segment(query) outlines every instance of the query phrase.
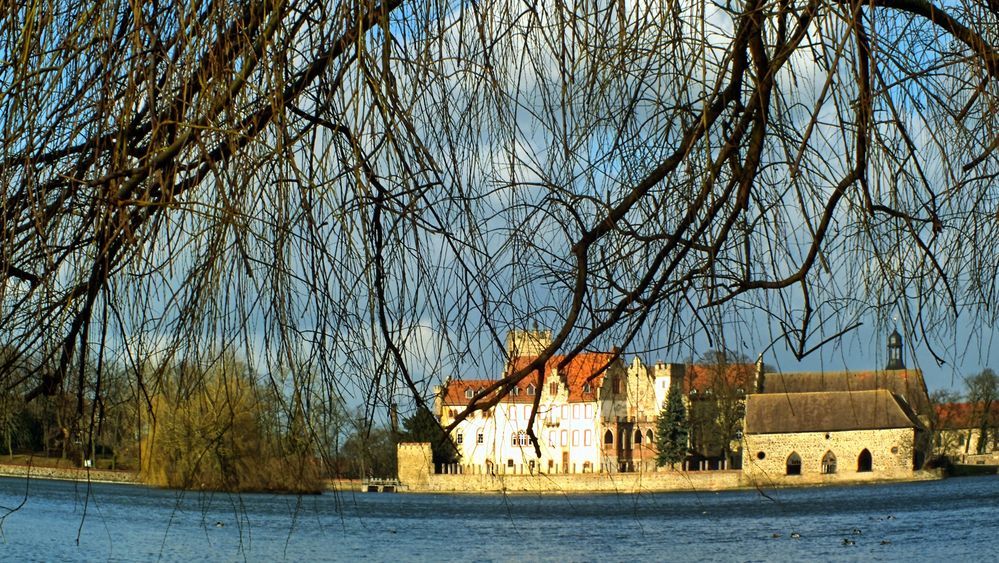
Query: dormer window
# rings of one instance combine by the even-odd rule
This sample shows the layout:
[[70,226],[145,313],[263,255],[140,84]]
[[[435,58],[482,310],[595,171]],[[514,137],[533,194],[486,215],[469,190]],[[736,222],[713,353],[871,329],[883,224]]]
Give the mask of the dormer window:
[[519,387],[514,387],[512,390],[512,394],[515,396],[519,396],[521,391]]
[[695,389],[691,389],[690,391],[690,395],[693,396],[697,394],[697,390]]
[[474,394],[474,390],[471,388],[466,388],[465,393],[465,399],[469,399],[473,398]]
[[525,393],[529,396],[534,396],[536,392],[536,387],[532,384],[530,384],[527,388]]
[[582,389],[584,393],[589,393],[593,390],[589,382],[585,382]]

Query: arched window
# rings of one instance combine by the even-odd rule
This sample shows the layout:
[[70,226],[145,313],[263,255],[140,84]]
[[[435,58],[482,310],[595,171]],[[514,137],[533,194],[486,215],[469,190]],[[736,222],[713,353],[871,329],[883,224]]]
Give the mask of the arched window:
[[821,473],[826,474],[832,474],[836,473],[837,468],[836,457],[831,450],[826,452],[822,459]]
[[801,458],[796,452],[792,452],[787,459],[786,464],[786,475],[801,475]]
[[613,433],[610,429],[605,432],[604,439],[604,443],[607,444],[613,444]]
[[872,456],[869,450],[865,448],[858,456],[857,469],[858,472],[872,472]]
[[647,443],[652,444],[654,443],[654,435],[652,430],[651,429],[647,431],[646,435]]
[[516,432],[512,433],[511,441],[511,445],[515,447],[518,445],[518,437]]
[[642,442],[643,437],[641,431],[636,429],[634,436],[634,444],[641,444]]

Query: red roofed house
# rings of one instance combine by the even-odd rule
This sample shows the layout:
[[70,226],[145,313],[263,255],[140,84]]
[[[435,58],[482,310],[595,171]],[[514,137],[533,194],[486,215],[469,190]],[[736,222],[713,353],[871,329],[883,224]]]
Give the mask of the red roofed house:
[[751,363],[725,361],[725,356],[719,356],[719,362],[688,365],[683,388],[687,400],[690,425],[690,448],[694,455],[691,461],[709,466],[718,463],[722,468],[737,467],[740,460],[741,435],[747,394],[754,392],[758,366]]
[[[475,412],[459,424],[452,434],[461,455],[462,473],[573,473],[653,470],[655,454],[655,419],[673,381],[682,381],[683,367],[660,363],[653,369],[646,368],[637,357],[629,367],[613,352],[583,352],[559,367],[565,360],[565,356],[552,356],[543,367],[543,379],[536,373],[525,378],[491,409]],[[442,425],[448,426],[480,392],[497,386],[499,380],[481,379],[477,380],[450,380],[438,390],[436,409]],[[551,341],[551,331],[512,331],[507,338],[508,362],[504,370],[504,376],[529,365]],[[539,408],[532,427],[540,441],[541,457],[537,457],[529,441],[527,430],[534,401],[540,395]]]
[[[980,403],[947,403],[935,405],[936,423],[934,427],[934,437],[935,453],[947,456],[956,461],[961,460],[966,455],[990,453],[999,451],[999,404],[990,404],[989,413],[985,413],[985,406]],[[986,427],[986,437],[982,441],[982,426]]]

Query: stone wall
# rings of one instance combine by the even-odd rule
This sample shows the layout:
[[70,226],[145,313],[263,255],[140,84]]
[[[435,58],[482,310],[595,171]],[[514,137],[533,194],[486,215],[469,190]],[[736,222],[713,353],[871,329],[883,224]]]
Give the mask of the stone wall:
[[473,475],[467,474],[431,475],[425,487],[415,487],[403,481],[409,492],[464,493],[518,492],[543,493],[547,492],[562,493],[589,493],[608,492],[631,493],[673,491],[704,491],[733,489],[740,487],[740,471],[681,472],[663,469],[657,472],[572,474],[498,475]]
[[23,465],[0,465],[0,476],[37,479],[51,479],[88,482],[133,483],[140,483],[139,474],[135,472],[69,468],[38,467]]
[[[747,481],[760,485],[774,485],[815,484],[858,481],[874,481],[913,478],[913,466],[915,431],[911,428],[830,432],[808,432],[788,434],[749,434],[743,440],[744,453],[743,472]],[[787,475],[787,460],[792,453],[797,453],[801,460],[801,475]],[[827,452],[832,452],[836,458],[836,474],[822,474],[822,461]],[[858,459],[865,448],[871,453],[871,471],[858,472]]]
[[404,442],[397,445],[397,471],[400,482],[411,487],[423,487],[427,485],[429,478],[434,472],[431,444],[427,442]]

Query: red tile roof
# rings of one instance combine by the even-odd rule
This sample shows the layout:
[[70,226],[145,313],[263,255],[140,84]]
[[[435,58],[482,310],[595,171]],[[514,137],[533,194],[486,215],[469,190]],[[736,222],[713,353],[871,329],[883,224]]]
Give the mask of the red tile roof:
[[[961,403],[946,403],[934,405],[935,411],[937,418],[937,429],[960,429],[975,428],[979,426],[979,418],[982,413],[982,408],[981,404],[976,405],[972,403],[965,402]],[[991,407],[992,421],[999,421],[999,404],[993,403]]]
[[687,366],[683,389],[685,394],[689,396],[692,390],[697,390],[696,396],[704,397],[706,391],[711,390],[716,393],[726,390],[735,391],[742,389],[742,393],[751,393],[754,388],[755,375],[757,368],[755,364],[733,364],[725,365],[696,364]]
[[[597,389],[601,387],[606,373],[606,369],[614,357],[614,353],[605,353],[583,352],[572,358],[562,369],[560,373],[565,378],[569,391],[568,403],[591,402],[597,400]],[[512,358],[507,370],[507,374],[525,367],[537,357],[522,356]],[[549,359],[545,366],[544,371],[547,377],[551,375],[553,369],[557,368],[559,364],[565,360],[565,356],[557,355]],[[587,382],[590,384],[588,392],[584,390]]]
[[[608,365],[615,356],[611,353],[599,353],[585,352],[577,355],[564,366],[561,371],[569,390],[568,403],[590,402],[597,400],[597,390],[601,387]],[[442,401],[444,405],[467,405],[470,399],[466,397],[466,390],[471,389],[473,393],[477,393],[486,387],[495,384],[498,380],[450,380],[443,392]],[[518,392],[512,392],[502,399],[505,403],[532,403],[535,397],[527,393],[528,385],[535,384],[537,393],[541,392],[538,383],[538,375],[534,372],[517,383]],[[519,369],[527,367],[537,356],[519,356],[512,358],[503,375],[508,375]],[[550,382],[551,373],[566,357],[558,355],[550,358],[544,367],[545,383]],[[590,391],[584,391],[588,381]]]

